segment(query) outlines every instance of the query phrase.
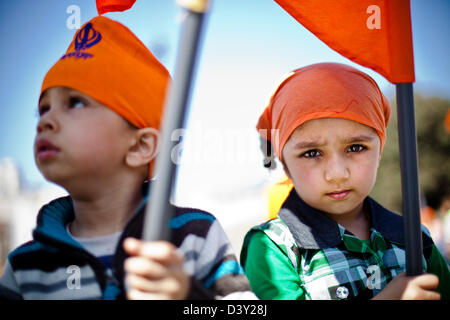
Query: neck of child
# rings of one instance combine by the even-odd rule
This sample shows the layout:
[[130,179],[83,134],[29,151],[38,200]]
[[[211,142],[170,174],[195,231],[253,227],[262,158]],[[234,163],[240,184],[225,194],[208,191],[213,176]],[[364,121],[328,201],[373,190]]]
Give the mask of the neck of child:
[[366,212],[363,207],[363,203],[356,208],[348,213],[340,214],[328,214],[326,215],[352,233],[361,240],[370,240],[370,218],[369,213]]
[[75,218],[68,228],[74,237],[89,238],[107,235],[123,230],[126,225],[143,199],[142,191],[142,182],[131,179],[121,179],[116,183],[109,183],[107,188],[88,188],[78,192],[73,190],[69,193],[72,199],[73,203]]

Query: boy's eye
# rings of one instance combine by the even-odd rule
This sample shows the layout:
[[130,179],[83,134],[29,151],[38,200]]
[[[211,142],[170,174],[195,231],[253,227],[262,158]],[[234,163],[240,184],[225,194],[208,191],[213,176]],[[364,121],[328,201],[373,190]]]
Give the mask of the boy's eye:
[[301,157],[310,158],[314,158],[320,156],[320,154],[318,150],[314,149],[310,150],[309,150],[305,152],[301,155]]
[[78,108],[86,106],[86,103],[82,100],[80,98],[72,97],[71,99],[70,97],[69,106],[71,108]]
[[358,144],[354,144],[356,145],[351,145],[348,149],[349,152],[352,152],[357,153],[362,151],[366,149],[366,147],[362,145]]
[[41,116],[47,112],[50,108],[48,105],[42,105],[44,106],[39,106],[38,111],[39,116]]

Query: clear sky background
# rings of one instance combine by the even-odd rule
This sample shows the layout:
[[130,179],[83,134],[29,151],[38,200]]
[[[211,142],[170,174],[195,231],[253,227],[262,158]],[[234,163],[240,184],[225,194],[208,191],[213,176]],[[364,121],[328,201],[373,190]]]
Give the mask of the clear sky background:
[[[257,119],[276,83],[290,70],[313,63],[329,61],[350,64],[370,74],[391,99],[394,94],[394,86],[371,70],[358,66],[330,49],[297,22],[272,0],[213,0],[211,10],[206,21],[206,26],[194,90],[178,185],[177,202],[204,208],[220,216],[231,216],[230,211],[246,210],[253,205],[239,205],[250,193],[257,192],[273,177],[263,168],[255,126]],[[7,157],[15,159],[20,167],[24,183],[28,186],[48,186],[34,165],[32,147],[38,118],[36,112],[41,83],[46,72],[65,52],[76,30],[69,29],[65,24],[71,14],[65,11],[71,4],[80,7],[81,25],[97,15],[95,0],[16,0],[0,2],[0,158]],[[411,7],[416,79],[415,90],[427,94],[438,94],[450,99],[450,0],[411,0]],[[182,13],[173,0],[137,0],[132,9],[121,13],[110,13],[106,15],[125,24],[148,46],[173,74]]]

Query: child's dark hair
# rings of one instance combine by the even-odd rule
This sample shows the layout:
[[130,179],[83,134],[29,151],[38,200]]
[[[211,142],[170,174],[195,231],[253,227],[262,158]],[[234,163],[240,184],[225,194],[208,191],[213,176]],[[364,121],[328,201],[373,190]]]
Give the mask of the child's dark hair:
[[139,127],[138,127],[133,124],[128,120],[126,119],[124,119],[127,123],[130,128],[134,129],[139,130]]

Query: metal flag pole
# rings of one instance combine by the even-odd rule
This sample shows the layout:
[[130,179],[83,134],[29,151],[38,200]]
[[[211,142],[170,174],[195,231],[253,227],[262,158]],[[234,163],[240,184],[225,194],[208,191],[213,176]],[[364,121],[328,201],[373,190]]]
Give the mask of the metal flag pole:
[[413,88],[412,83],[396,83],[397,113],[400,161],[401,171],[402,195],[402,207],[404,223],[404,231],[406,255],[406,274],[409,276],[418,275],[423,273],[422,262],[422,235],[420,217],[420,209],[418,171],[416,134],[414,110]]
[[170,89],[163,114],[163,119],[161,129],[161,147],[155,165],[156,178],[151,184],[149,197],[143,229],[142,239],[149,241],[162,240],[170,240],[169,221],[174,214],[173,208],[170,204],[170,199],[176,176],[177,164],[172,157],[172,152],[177,143],[172,138],[172,133],[184,127],[186,111],[187,111],[191,88],[205,12],[208,8],[209,0],[178,0],[177,4],[186,10],[180,42],[178,50],[173,84]]

